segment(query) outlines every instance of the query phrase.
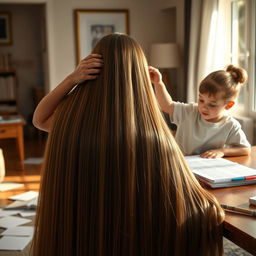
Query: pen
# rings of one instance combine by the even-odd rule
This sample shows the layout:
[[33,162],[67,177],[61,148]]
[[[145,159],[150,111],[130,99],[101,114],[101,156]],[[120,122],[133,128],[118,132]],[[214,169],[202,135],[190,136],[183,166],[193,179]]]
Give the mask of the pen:
[[243,214],[251,216],[256,216],[256,210],[247,209],[243,208],[237,207],[226,205],[221,204],[221,206],[224,210],[231,211],[235,213]]

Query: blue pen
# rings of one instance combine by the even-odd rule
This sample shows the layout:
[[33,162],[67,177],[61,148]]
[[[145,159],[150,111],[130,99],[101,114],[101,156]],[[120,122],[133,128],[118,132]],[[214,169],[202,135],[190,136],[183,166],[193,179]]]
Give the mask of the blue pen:
[[237,178],[232,178],[231,181],[238,181],[245,180],[245,177],[235,177]]

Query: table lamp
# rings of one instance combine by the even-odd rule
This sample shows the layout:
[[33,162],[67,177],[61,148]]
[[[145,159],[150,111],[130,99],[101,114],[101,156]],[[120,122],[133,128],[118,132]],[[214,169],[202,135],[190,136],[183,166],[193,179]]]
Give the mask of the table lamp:
[[155,43],[157,44],[152,44],[150,47],[150,65],[157,68],[162,69],[161,72],[163,77],[163,81],[166,85],[168,88],[170,85],[170,81],[167,69],[179,67],[181,64],[181,59],[180,57],[178,45],[175,43]]

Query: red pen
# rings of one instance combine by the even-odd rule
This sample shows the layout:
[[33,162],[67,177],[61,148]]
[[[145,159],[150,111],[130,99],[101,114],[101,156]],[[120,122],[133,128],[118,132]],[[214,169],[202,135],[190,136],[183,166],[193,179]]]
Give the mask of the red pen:
[[249,176],[244,178],[246,179],[244,180],[251,180],[256,179],[256,176]]

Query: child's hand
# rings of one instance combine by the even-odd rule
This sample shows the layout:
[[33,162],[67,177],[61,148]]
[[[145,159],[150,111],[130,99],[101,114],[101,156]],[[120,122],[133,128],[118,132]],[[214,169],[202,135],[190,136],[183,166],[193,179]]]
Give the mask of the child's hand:
[[149,66],[149,71],[151,82],[155,85],[162,83],[162,76],[158,69],[155,68],[151,66]]
[[224,153],[222,149],[211,149],[213,150],[209,150],[201,154],[200,153],[200,157],[205,158],[220,158],[224,156]]
[[100,71],[100,69],[103,65],[103,63],[102,56],[98,54],[90,54],[85,58],[81,60],[76,68],[73,73],[71,73],[69,77],[72,81],[73,84],[78,84],[83,82],[87,80],[90,80],[95,79]]

